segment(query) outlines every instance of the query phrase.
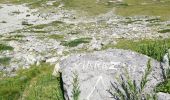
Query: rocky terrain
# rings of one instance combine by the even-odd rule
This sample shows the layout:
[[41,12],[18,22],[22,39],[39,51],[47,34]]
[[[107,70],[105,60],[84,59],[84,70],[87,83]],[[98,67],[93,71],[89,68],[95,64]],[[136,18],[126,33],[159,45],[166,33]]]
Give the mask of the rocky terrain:
[[[116,7],[111,7],[106,12],[102,13],[92,16],[87,16],[86,12],[82,10],[71,9],[67,8],[67,4],[60,1],[62,0],[50,0],[46,2],[42,1],[41,5],[38,4],[33,6],[33,4],[25,3],[21,3],[17,4],[13,3],[7,3],[2,0],[0,4],[0,71],[6,74],[1,75],[4,77],[8,76],[12,77],[17,76],[16,71],[21,68],[27,69],[32,65],[39,65],[44,62],[52,64],[56,64],[57,68],[59,62],[71,55],[82,53],[87,53],[97,51],[102,51],[106,49],[111,49],[116,48],[120,40],[129,40],[133,41],[148,40],[160,40],[169,39],[170,35],[170,21],[162,19],[161,16],[138,15],[132,16],[121,16],[116,13],[116,9],[117,5],[121,6],[125,6],[122,0],[111,0],[106,4],[116,4]],[[113,53],[119,54],[116,58],[120,57],[120,60],[125,62],[130,63],[141,57],[141,58],[140,62],[136,62],[132,65],[137,65],[143,63],[147,64],[147,57],[143,56],[131,57],[133,53],[129,51],[130,54],[126,53],[128,51],[115,50]],[[155,74],[160,77],[159,81],[154,80],[155,85],[156,87],[156,82],[161,83],[162,81],[160,72]],[[90,57],[86,54],[87,58],[84,60],[91,59],[98,59],[96,55]],[[121,56],[129,55],[128,56],[130,60],[124,61]],[[67,59],[71,61],[68,65],[71,65],[72,59],[78,61],[82,58],[76,60],[74,56],[73,58]],[[139,71],[139,75],[144,70],[144,66]],[[66,77],[70,76],[69,74],[65,74],[61,77]],[[103,2],[102,0],[97,0],[96,3],[98,3]],[[154,61],[157,65],[160,62]],[[68,80],[63,78],[65,83]],[[115,61],[115,58],[109,58]],[[70,93],[68,93],[68,98],[70,97]],[[122,51],[122,55],[118,53]],[[111,56],[106,53],[106,56]],[[64,84],[69,85],[69,82]],[[66,68],[65,71],[70,70]],[[158,72],[162,69],[157,68],[160,70],[156,72]],[[134,60],[130,59],[134,57]],[[82,82],[81,84],[87,84]],[[106,59],[102,58],[98,57],[101,59]],[[106,73],[103,72],[105,76]],[[142,59],[145,61],[141,61]],[[95,74],[99,72],[93,73]]]
[[[63,72],[62,73],[62,77],[64,86],[65,96],[66,100],[73,100],[71,90],[72,92],[73,87],[71,82],[75,72],[76,74],[77,72],[79,79],[80,89],[81,93],[80,96],[80,100],[113,100],[112,96],[109,94],[108,90],[110,89],[111,83],[115,84],[119,81],[115,79],[124,73],[126,73],[126,69],[128,72],[130,77],[137,82],[137,86],[139,86],[140,82],[141,79],[147,66],[146,67],[149,58],[145,56],[132,52],[124,50],[117,49],[113,49],[115,50],[111,50],[102,52],[96,52],[88,54],[73,55],[60,63],[60,67],[59,71]],[[152,60],[151,63],[152,67],[152,71],[150,75],[149,76],[149,81],[146,86],[144,90],[145,92],[150,93],[154,88],[157,84],[161,82],[163,78],[161,69],[160,64],[159,62]]]
[[[57,7],[55,12],[40,13],[35,9],[30,9],[24,5],[14,5],[2,4],[0,10],[1,14],[0,19],[1,19],[0,28],[1,38],[1,42],[14,48],[14,51],[5,51],[1,52],[1,57],[10,57],[11,59],[10,64],[4,67],[2,64],[1,69],[2,71],[5,67],[5,70],[10,71],[17,69],[19,66],[23,66],[27,68],[30,65],[36,63],[40,63],[41,61],[45,61],[53,63],[57,62],[61,58],[69,54],[74,52],[74,53],[86,51],[102,50],[102,47],[109,44],[114,45],[118,39],[136,39],[134,40],[143,39],[169,38],[169,33],[165,33],[163,34],[159,32],[159,31],[167,28],[170,23],[167,21],[162,21],[157,17],[142,16],[128,17],[122,17],[114,14],[114,11],[110,11],[105,14],[101,14],[95,17],[81,17],[76,14],[76,11],[70,11],[66,10],[61,6]],[[79,45],[72,47],[62,45],[62,41],[69,41],[77,39],[81,39],[82,38],[90,38],[88,43],[80,43]]]

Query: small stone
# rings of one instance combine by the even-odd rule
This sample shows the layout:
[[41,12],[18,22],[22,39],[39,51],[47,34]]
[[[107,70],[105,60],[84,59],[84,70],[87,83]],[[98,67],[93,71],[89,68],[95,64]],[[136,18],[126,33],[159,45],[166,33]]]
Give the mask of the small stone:
[[48,63],[53,63],[57,62],[59,58],[57,57],[52,57],[54,58],[50,58],[45,61]]
[[166,93],[159,92],[158,94],[157,92],[158,100],[170,100],[170,94]]

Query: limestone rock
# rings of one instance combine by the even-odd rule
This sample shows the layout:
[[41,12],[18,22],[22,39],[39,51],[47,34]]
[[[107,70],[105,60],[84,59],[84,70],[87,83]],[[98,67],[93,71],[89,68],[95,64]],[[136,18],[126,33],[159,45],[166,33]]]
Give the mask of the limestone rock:
[[59,63],[58,62],[55,66],[54,70],[52,74],[52,75],[56,76],[58,74],[60,67]]
[[[138,86],[141,79],[147,66],[147,63],[150,58],[144,55],[133,52],[126,50],[116,49],[112,49],[114,50],[103,51],[99,51],[91,53],[85,54],[81,54],[73,55],[65,59],[60,62],[60,69],[59,69],[62,74],[63,85],[64,89],[64,93],[66,100],[73,100],[72,95],[72,85],[74,73],[76,72],[79,78],[80,89],[81,93],[80,96],[80,100],[112,100],[114,99],[110,97],[112,96],[106,91],[110,89],[111,83],[116,82],[117,82],[116,78],[123,74],[125,69],[127,69],[129,73],[131,78],[137,82]],[[152,71],[148,78],[149,80],[145,87],[144,92],[147,93],[151,92],[155,86],[159,83],[163,81],[163,79],[162,72],[160,67],[160,63],[155,60],[151,59]]]
[[54,63],[58,61],[58,57],[53,57],[48,59],[45,61],[48,63]]
[[159,92],[157,95],[158,96],[158,100],[170,100],[170,94],[166,93]]
[[100,50],[102,47],[102,42],[100,40],[96,40],[96,38],[93,38],[90,43],[90,45],[89,49],[92,50]]

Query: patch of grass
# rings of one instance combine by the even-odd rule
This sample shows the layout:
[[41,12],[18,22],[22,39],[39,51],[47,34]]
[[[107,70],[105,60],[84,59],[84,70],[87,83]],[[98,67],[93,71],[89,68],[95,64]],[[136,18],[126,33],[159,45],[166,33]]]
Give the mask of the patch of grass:
[[158,31],[160,33],[165,33],[170,32],[170,29],[166,29]]
[[47,31],[41,30],[32,30],[29,32],[38,33],[47,33]]
[[47,27],[47,24],[43,24],[39,25],[33,26],[31,28],[39,29],[43,29],[43,28]]
[[[24,3],[28,4],[31,8],[35,8],[42,7],[44,4],[45,6],[48,0],[35,0],[37,1],[33,0],[0,0],[0,3],[7,3],[20,4],[24,4]],[[55,6],[56,6],[56,5],[55,4]]]
[[7,39],[3,39],[3,41],[21,41],[19,39],[13,38],[5,38]]
[[156,92],[159,92],[170,93],[170,79],[167,80],[160,84],[156,87]]
[[61,24],[64,24],[64,22],[60,21],[54,21],[50,23],[37,25],[29,27],[28,29],[42,29],[49,26],[57,26]]
[[21,38],[26,37],[24,35],[16,34],[17,35],[12,35],[6,37],[8,38]]
[[0,44],[0,51],[9,50],[13,50],[14,48],[10,46],[4,45],[6,44]]
[[129,24],[131,24],[137,22],[141,22],[143,20],[134,20],[130,19],[124,23]]
[[107,3],[106,5],[107,1],[101,2],[99,2],[97,4],[96,0],[63,0],[65,4],[66,9],[67,8],[71,8],[73,9],[82,11],[82,10],[86,12],[87,13],[89,14],[87,15],[98,15],[102,13],[105,13],[113,8],[112,6],[108,6]]
[[0,65],[8,65],[11,59],[10,57],[4,57],[0,58]]
[[20,99],[33,100],[41,99],[42,100],[64,100],[60,84],[61,80],[60,79],[60,75],[57,77],[51,75],[51,74],[53,70],[54,66],[44,63],[43,63],[39,66],[32,65],[30,69],[21,69],[18,71],[17,72],[18,75],[14,77],[5,77],[0,79],[0,87],[1,85],[0,94],[0,99],[3,100],[16,100]]
[[22,38],[26,36],[22,35],[16,34],[17,35],[12,35],[8,36],[4,39],[2,40],[5,41],[20,41],[21,39]]
[[120,6],[116,8],[116,13],[123,16],[127,16],[142,15],[157,16],[161,16],[161,19],[165,20],[169,20],[170,16],[170,1],[168,0],[160,0],[163,2],[161,2],[158,0],[155,1],[151,0],[123,0],[125,1],[123,2],[128,4],[128,6]]
[[75,35],[79,34],[79,32],[70,32],[68,33],[67,34]]
[[158,40],[141,40],[134,42],[136,41],[130,40],[125,40],[121,39],[123,40],[119,40],[117,44],[118,45],[115,45],[116,48],[125,49],[127,49],[135,51],[149,56],[159,61],[161,61],[168,48],[170,48],[170,39]]
[[54,26],[65,23],[61,21],[52,21],[54,22],[50,23],[51,26]]
[[69,41],[63,41],[61,44],[61,45],[71,47],[75,47],[79,45],[80,44],[85,43],[89,43],[90,42],[92,38],[81,38],[77,39]]
[[64,35],[58,34],[53,34],[48,36],[49,38],[59,40],[64,39]]
[[145,21],[150,22],[158,22],[163,21],[159,18],[154,18],[152,19],[148,19]]
[[22,38],[26,36],[22,35],[16,34],[18,35],[13,35],[14,38]]

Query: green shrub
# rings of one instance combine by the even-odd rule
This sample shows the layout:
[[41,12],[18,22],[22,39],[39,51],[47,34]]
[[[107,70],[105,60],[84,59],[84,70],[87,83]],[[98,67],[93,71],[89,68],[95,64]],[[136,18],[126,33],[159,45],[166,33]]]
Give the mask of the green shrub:
[[72,91],[73,99],[74,100],[79,100],[80,92],[81,94],[79,83],[79,79],[78,74],[74,72],[73,75],[74,73],[72,85],[73,87]]
[[141,53],[147,55],[154,58],[155,59],[159,60],[160,61],[161,61],[166,52],[168,47],[167,46],[165,41],[162,43],[155,41],[155,42],[148,44],[144,44],[138,47],[140,48],[136,51]]
[[[140,85],[138,86],[136,82],[136,81],[131,79],[127,70],[126,71],[126,75],[121,75],[120,79],[117,81],[121,83],[114,82],[116,83],[114,84],[115,83],[111,83],[111,89],[108,91],[112,96],[114,98],[117,100],[156,100],[156,96],[152,94],[144,94],[144,91],[143,91],[148,81],[148,79],[147,79],[149,74],[151,73],[151,68],[150,61],[149,59],[147,66],[147,67],[143,76],[142,75],[142,80],[140,81]],[[120,86],[122,87],[119,87]]]
[[162,59],[168,48],[170,48],[170,39],[165,39],[163,40],[141,40],[134,42],[136,41],[128,40],[119,40],[116,46],[114,47],[122,49],[127,49],[135,51],[151,57],[159,61],[162,61]]

